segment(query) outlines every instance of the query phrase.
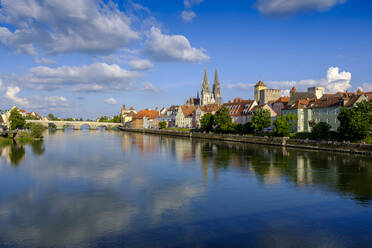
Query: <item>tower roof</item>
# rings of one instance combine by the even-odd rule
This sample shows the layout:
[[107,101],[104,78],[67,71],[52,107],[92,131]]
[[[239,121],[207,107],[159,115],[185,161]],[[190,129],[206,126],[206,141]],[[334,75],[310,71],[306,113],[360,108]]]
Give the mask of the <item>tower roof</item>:
[[214,80],[214,84],[219,84],[218,73],[216,68],[215,71],[215,75]]
[[261,80],[254,86],[266,86]]
[[208,81],[207,74],[207,70],[205,67],[204,76],[202,87],[202,92],[210,92],[209,82]]

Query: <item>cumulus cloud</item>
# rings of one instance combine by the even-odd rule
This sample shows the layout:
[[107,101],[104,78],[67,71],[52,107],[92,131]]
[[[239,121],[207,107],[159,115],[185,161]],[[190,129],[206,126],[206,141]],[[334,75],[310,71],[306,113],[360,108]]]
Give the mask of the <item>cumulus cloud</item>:
[[298,12],[311,11],[323,11],[328,10],[337,5],[342,4],[346,2],[346,0],[256,0],[255,6],[261,13],[265,15],[278,16],[284,16],[293,14]]
[[[342,71],[337,67],[330,67],[327,72],[327,74],[325,78],[317,80],[312,79],[308,79],[297,81],[269,81],[264,83],[270,88],[282,89],[284,94],[287,95],[289,89],[291,89],[294,85],[299,90],[306,90],[308,87],[321,86],[325,88],[327,92],[331,93],[335,93],[341,91],[345,91],[352,88],[351,81],[351,72]],[[236,84],[230,84],[226,86],[229,88],[239,90],[253,90],[254,84],[238,83]]]
[[19,106],[37,110],[58,109],[62,109],[69,106],[68,100],[65,97],[61,96],[44,96],[46,97],[38,96],[24,97],[20,97],[19,94],[21,91],[20,87],[16,86],[8,86],[5,94],[4,97],[13,104]]
[[205,0],[184,0],[184,6],[187,8],[191,8],[193,6],[198,5],[204,1]]
[[190,43],[186,37],[182,35],[171,35],[163,34],[159,28],[152,27],[149,39],[146,43],[144,53],[152,59],[152,60],[164,62],[176,61],[189,62],[200,62],[209,60],[210,57],[205,54],[203,49],[198,49],[191,47]]
[[194,11],[189,11],[185,10],[181,12],[181,18],[182,18],[184,22],[191,22],[196,16],[196,15]]
[[34,61],[35,63],[47,65],[55,65],[57,62],[51,59],[47,58],[35,58]]
[[62,66],[55,68],[44,66],[32,67],[26,75],[21,77],[13,76],[13,81],[17,82],[22,85],[24,81],[27,87],[40,90],[51,90],[63,88],[64,90],[68,90],[70,86],[73,91],[82,91],[86,92],[112,90],[135,90],[139,87],[136,84],[136,80],[140,78],[142,75],[136,72],[127,70],[122,68],[116,64],[96,63],[89,65],[84,65],[80,67],[76,66]]
[[35,47],[41,49],[50,54],[55,54],[72,52],[93,53],[91,54],[104,53],[111,53],[140,39],[139,34],[131,28],[131,21],[129,17],[119,10],[117,6],[110,1],[96,0],[3,0],[1,3],[0,14],[0,22],[6,24],[7,26],[0,27],[0,42],[4,45],[10,47],[14,47],[18,50],[27,54],[34,55],[37,53]]
[[18,96],[19,91],[20,93],[20,88],[17,86],[8,86],[4,97],[6,98],[15,104],[23,106],[26,106],[30,104],[26,98],[22,98]]
[[153,64],[148,60],[144,59],[134,59],[129,62],[129,64],[131,69],[134,70],[148,70],[152,68],[153,68]]
[[118,104],[117,100],[111,97],[111,98],[106,99],[104,102],[110,105],[114,105]]

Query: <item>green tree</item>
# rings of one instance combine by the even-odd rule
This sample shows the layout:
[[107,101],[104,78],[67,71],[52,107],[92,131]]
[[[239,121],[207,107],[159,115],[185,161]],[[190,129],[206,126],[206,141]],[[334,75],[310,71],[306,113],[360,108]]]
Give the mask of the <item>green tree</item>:
[[222,108],[218,110],[214,116],[213,121],[213,125],[215,128],[217,132],[227,133],[231,133],[235,131],[234,125],[233,125],[231,116],[229,114],[229,110],[226,108]]
[[275,135],[278,136],[282,137],[289,136],[292,129],[294,128],[295,124],[296,123],[292,121],[297,119],[297,116],[295,115],[290,114],[288,115],[283,115],[277,118],[276,119],[273,123],[274,125],[274,130],[273,130]]
[[213,130],[213,123],[214,117],[211,113],[208,113],[204,114],[200,120],[200,124],[201,128],[203,131],[207,131],[208,132]]
[[329,136],[329,132],[332,126],[325,122],[318,122],[320,123],[311,124],[312,130],[310,136],[313,139],[318,139],[327,140]]
[[58,118],[52,114],[50,114],[52,113],[48,114],[48,119],[52,121],[59,121],[59,118]]
[[163,122],[159,122],[159,128],[162,129],[166,128],[167,126],[167,122],[165,121],[161,121]]
[[364,139],[371,134],[372,130],[372,102],[362,101],[355,106],[357,107],[349,108],[343,108],[340,112],[338,116],[338,120],[340,121],[340,125],[338,129],[338,133],[343,139],[351,141],[359,141]]
[[45,129],[42,124],[37,123],[33,123],[30,127],[31,135],[33,138],[41,138],[44,136],[42,135]]
[[252,119],[252,125],[257,133],[263,131],[264,128],[270,127],[271,123],[271,118],[270,111],[262,108],[258,108],[253,114]]
[[101,118],[100,116],[99,122],[109,122],[109,121],[107,116],[102,116]]
[[25,126],[26,122],[24,117],[19,113],[18,109],[14,108],[16,109],[11,110],[9,118],[10,125],[10,129],[13,130],[17,129],[18,128],[23,128]]
[[114,116],[112,120],[111,121],[111,122],[116,123],[121,123],[121,116],[119,115],[115,115],[117,116]]

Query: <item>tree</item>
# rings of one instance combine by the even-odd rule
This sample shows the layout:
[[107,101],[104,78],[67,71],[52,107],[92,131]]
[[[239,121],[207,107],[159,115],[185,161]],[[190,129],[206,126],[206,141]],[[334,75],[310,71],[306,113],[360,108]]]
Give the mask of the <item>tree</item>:
[[52,114],[50,114],[52,113],[48,114],[48,119],[52,121],[59,121],[59,118],[58,118]]
[[372,133],[372,102],[362,101],[355,106],[357,107],[349,108],[343,108],[340,112],[337,118],[340,122],[340,125],[337,131],[342,138],[346,140],[353,141],[358,141],[362,140]]
[[117,116],[114,116],[112,120],[111,121],[111,122],[116,123],[121,123],[121,116],[119,115],[115,115]]
[[163,122],[159,122],[159,129],[165,129],[167,126],[167,122],[165,121],[161,121]]
[[292,121],[297,119],[297,116],[295,115],[290,114],[288,115],[283,115],[277,118],[276,119],[273,123],[274,125],[274,134],[277,136],[284,137],[289,136],[291,131],[295,125],[295,122]]
[[18,109],[14,108],[15,109],[11,110],[9,118],[10,125],[10,129],[13,130],[17,129],[18,128],[23,128],[25,126],[26,122],[24,117],[19,113]]
[[329,132],[332,126],[325,122],[318,122],[320,123],[311,124],[312,128],[312,130],[310,136],[313,139],[320,139],[324,140],[328,139],[329,135]]
[[102,116],[101,118],[100,116],[99,122],[109,122],[109,121],[107,116]]
[[213,123],[214,117],[211,113],[208,113],[204,114],[200,120],[200,124],[201,128],[203,131],[207,131],[208,132],[213,130]]
[[252,125],[254,128],[256,132],[260,132],[265,128],[270,127],[271,123],[271,115],[269,110],[266,110],[262,108],[258,108],[253,114],[252,119]]
[[217,132],[228,133],[234,132],[235,130],[234,125],[233,125],[231,116],[229,114],[229,110],[226,108],[222,108],[218,110],[214,116],[213,121],[213,125],[215,128]]

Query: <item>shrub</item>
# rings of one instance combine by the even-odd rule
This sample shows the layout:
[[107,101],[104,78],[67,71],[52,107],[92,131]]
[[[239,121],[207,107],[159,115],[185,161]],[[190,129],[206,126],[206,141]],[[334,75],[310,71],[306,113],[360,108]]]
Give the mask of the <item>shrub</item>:
[[298,132],[300,133],[296,133],[291,137],[294,139],[310,139],[310,133],[306,132]]
[[37,123],[38,124],[35,124],[33,123],[30,128],[31,134],[32,137],[35,138],[41,138],[44,136],[42,135],[45,129],[42,125]]

